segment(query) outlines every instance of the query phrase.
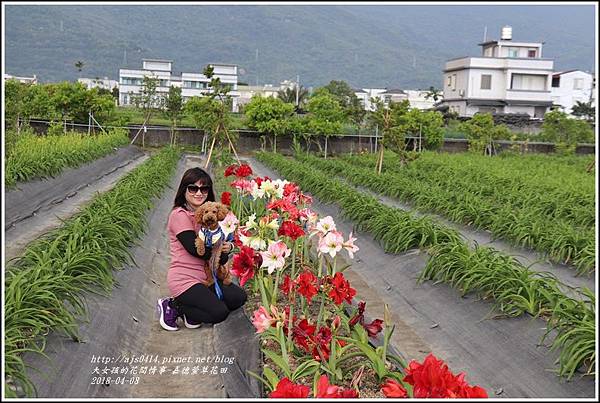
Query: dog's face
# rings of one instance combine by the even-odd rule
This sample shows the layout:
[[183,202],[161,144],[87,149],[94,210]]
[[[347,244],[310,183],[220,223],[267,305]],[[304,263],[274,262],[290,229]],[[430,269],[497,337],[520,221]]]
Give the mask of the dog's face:
[[205,202],[196,210],[195,217],[196,221],[201,225],[207,227],[214,230],[217,226],[219,221],[221,221],[225,218],[229,211],[227,207],[221,203],[213,202]]

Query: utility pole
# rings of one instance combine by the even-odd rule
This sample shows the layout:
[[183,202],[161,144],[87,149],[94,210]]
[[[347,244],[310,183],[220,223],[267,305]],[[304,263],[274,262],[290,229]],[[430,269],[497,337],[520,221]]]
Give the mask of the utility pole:
[[297,75],[296,90],[296,106],[298,109],[299,101],[299,75]]
[[258,86],[259,77],[258,76],[258,70],[259,72],[258,63],[259,51],[257,47],[255,57],[256,75],[256,86]]

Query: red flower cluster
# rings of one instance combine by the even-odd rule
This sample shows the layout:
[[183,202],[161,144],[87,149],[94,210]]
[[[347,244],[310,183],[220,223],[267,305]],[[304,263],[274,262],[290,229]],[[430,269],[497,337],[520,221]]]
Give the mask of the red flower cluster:
[[237,164],[234,164],[229,166],[225,169],[224,176],[227,177],[235,174],[236,176],[240,178],[244,178],[250,175],[253,173],[251,168],[247,164],[243,164],[238,166]]
[[307,319],[303,319],[293,328],[292,332],[293,338],[297,346],[309,353],[311,353],[316,360],[321,360],[321,354],[324,360],[329,359],[330,348],[330,344],[332,336],[331,330],[326,327],[322,327],[317,331],[316,326],[310,325]]
[[454,375],[443,361],[437,359],[434,355],[430,353],[421,364],[413,360],[411,361],[406,369],[406,375],[403,379],[403,381],[413,386],[413,397],[418,398],[488,398],[487,392],[482,388],[478,386],[470,386],[464,380],[465,374]]
[[327,376],[323,374],[319,379],[317,386],[317,391],[316,398],[359,398],[358,392],[354,389],[345,389],[341,387],[333,385],[330,385]]
[[269,394],[269,398],[307,398],[311,389],[308,386],[300,385],[294,383],[289,380],[289,378],[285,377],[278,382],[276,389]]
[[271,180],[272,179],[267,176],[263,177],[256,177],[253,179],[259,187],[260,187],[263,181]]
[[407,398],[408,394],[406,390],[400,383],[393,379],[388,378],[386,382],[381,386],[381,390],[387,398]]
[[[285,377],[279,381],[274,391],[269,394],[269,398],[307,398],[310,392],[310,388],[304,385],[296,384],[290,381],[289,378]],[[326,375],[321,375],[317,385],[317,392],[314,398],[358,398],[358,392],[353,389],[345,389],[341,387],[333,385],[330,385]]]
[[226,191],[221,194],[221,203],[226,205],[229,206],[231,205],[231,193]]
[[278,235],[282,236],[286,236],[290,237],[294,241],[305,234],[304,230],[292,221],[286,220],[281,225],[278,231]]
[[318,293],[317,284],[317,278],[310,270],[306,270],[298,276],[295,280],[291,280],[290,276],[288,275],[285,276],[280,286],[280,290],[289,298],[289,293],[295,290],[307,299],[308,304],[310,304],[313,297]]
[[349,320],[349,325],[352,327],[359,323],[364,327],[370,337],[376,337],[378,333],[382,332],[383,326],[383,321],[380,319],[375,319],[369,324],[364,324],[364,313],[366,305],[365,301],[360,301],[358,305],[358,310],[356,314]]
[[282,214],[287,213],[290,220],[295,221],[300,217],[300,213],[295,205],[287,198],[276,200],[268,203],[266,208],[270,210],[278,210]]
[[255,268],[259,267],[262,263],[262,257],[253,249],[247,246],[241,245],[241,249],[239,253],[233,256],[233,262],[231,272],[240,279],[240,286],[242,286],[255,275]]
[[356,295],[356,290],[350,286],[350,282],[346,280],[341,272],[337,272],[331,281],[332,286],[328,296],[334,300],[335,304],[340,305],[345,299],[349,304],[352,302],[352,298]]

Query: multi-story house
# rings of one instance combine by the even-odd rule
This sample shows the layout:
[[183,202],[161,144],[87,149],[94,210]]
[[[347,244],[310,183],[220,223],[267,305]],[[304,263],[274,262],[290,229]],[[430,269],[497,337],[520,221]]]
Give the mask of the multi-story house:
[[473,116],[476,112],[502,114],[527,114],[532,118],[542,118],[552,105],[551,88],[554,60],[542,58],[543,43],[533,42],[512,42],[512,27],[505,26],[502,30],[501,40],[486,41],[478,45],[482,47],[482,55],[478,57],[463,57],[450,60],[445,64],[443,89],[444,93],[444,104],[461,116]]
[[[119,69],[119,97],[120,105],[133,105],[132,96],[140,94],[142,87],[143,76],[150,76],[158,79],[157,96],[164,96],[168,93],[170,86],[182,87],[182,97],[184,102],[195,96],[203,96],[211,91],[209,79],[201,73],[180,73],[180,75],[174,75],[172,71],[172,60],[143,59],[143,64],[142,69]],[[237,112],[238,108],[237,102],[239,97],[237,89],[238,77],[238,70],[237,65],[217,63],[210,64],[214,69],[214,77],[219,77],[221,82],[230,88],[229,95],[232,95],[232,111]]]
[[[426,98],[427,91],[415,90],[389,89],[354,89],[355,94],[363,106],[365,110],[374,110],[376,105],[372,102],[372,98],[381,100],[386,106],[390,101],[395,102],[400,102],[404,100],[408,100],[411,108],[424,110],[432,108],[436,102],[431,98]],[[440,93],[438,101],[443,97]]]
[[568,71],[558,72],[553,74],[552,79],[551,96],[554,106],[558,106],[563,111],[570,114],[572,113],[572,107],[578,102],[586,103],[591,101],[593,106],[595,106],[594,90],[595,91],[593,75],[589,73],[579,70],[570,70]]

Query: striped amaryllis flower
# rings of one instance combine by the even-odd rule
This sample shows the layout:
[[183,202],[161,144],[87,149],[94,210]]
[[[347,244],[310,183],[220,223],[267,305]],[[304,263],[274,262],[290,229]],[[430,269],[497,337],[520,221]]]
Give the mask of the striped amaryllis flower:
[[343,243],[343,237],[341,233],[335,230],[331,230],[324,236],[319,240],[318,249],[320,253],[324,254],[328,253],[333,258],[342,249]]
[[277,241],[275,242],[271,242],[268,247],[266,252],[260,252],[261,257],[262,255],[263,261],[261,267],[266,267],[269,274],[272,274],[275,270],[282,269],[285,264],[285,259],[290,255],[291,251],[283,241]]

